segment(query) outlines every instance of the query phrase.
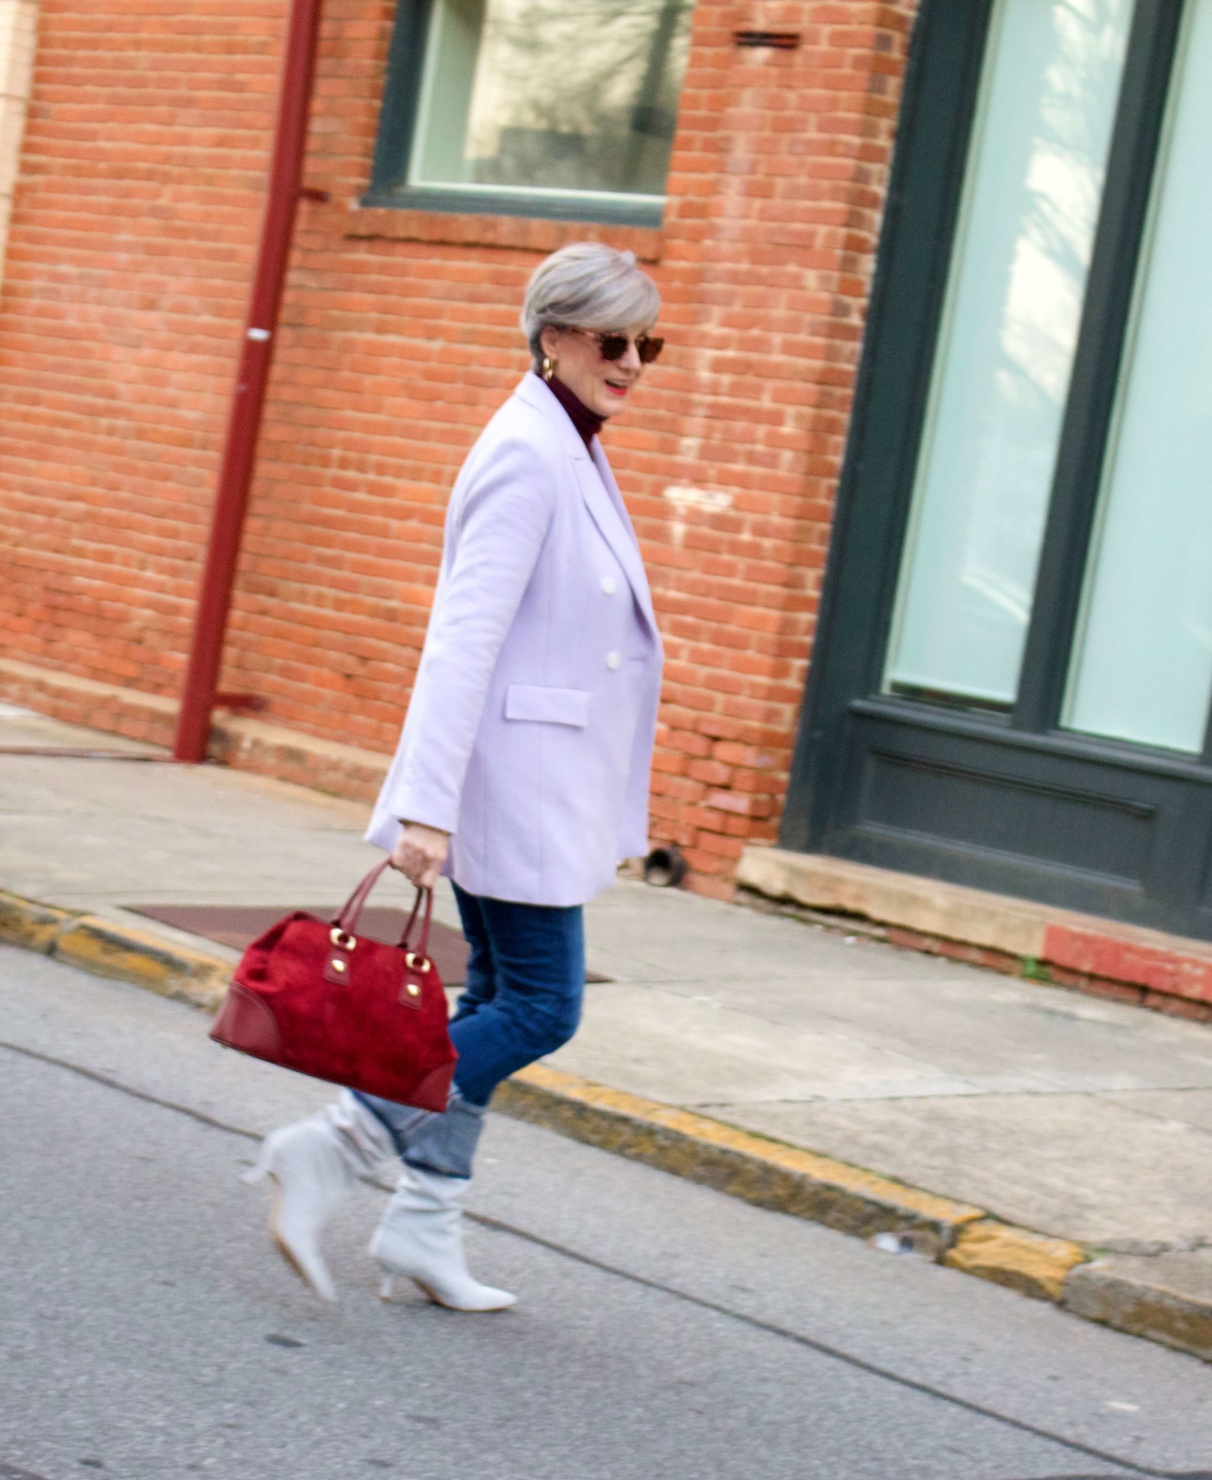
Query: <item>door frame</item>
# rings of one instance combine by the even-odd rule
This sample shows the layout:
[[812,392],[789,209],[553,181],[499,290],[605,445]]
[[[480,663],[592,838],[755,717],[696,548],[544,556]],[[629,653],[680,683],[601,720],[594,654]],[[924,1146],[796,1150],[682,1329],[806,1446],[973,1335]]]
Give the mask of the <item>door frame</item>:
[[993,0],[924,0],[914,32],[813,654],[780,833],[782,847],[828,853],[1212,939],[1212,723],[1200,758],[1062,731],[1059,720],[1148,205],[1183,12],[1183,0],[1136,0],[1016,701],[1010,714],[981,713],[879,692]]

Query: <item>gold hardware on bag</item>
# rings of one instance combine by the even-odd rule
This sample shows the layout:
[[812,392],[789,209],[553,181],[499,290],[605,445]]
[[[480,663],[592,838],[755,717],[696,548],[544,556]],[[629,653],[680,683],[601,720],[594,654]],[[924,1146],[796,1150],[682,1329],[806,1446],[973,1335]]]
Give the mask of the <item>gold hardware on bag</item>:
[[354,936],[343,931],[337,926],[333,926],[330,932],[330,939],[333,945],[345,950],[352,951],[356,946],[357,942]]
[[415,982],[408,982],[406,985],[406,990],[409,995],[414,997],[420,995],[420,988]]
[[410,969],[422,974],[430,970],[431,964],[430,960],[426,957],[419,962],[414,952],[409,951],[406,956],[406,964]]
[[347,965],[345,961],[338,959],[333,959],[330,964],[333,970],[343,974],[347,969]]

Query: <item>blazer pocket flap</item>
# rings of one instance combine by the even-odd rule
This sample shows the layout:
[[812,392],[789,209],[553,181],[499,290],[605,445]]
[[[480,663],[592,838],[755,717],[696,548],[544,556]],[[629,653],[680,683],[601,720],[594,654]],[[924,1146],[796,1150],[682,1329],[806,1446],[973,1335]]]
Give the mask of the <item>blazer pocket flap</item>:
[[508,686],[506,694],[505,719],[560,724],[581,728],[587,726],[590,694],[583,690],[515,684]]

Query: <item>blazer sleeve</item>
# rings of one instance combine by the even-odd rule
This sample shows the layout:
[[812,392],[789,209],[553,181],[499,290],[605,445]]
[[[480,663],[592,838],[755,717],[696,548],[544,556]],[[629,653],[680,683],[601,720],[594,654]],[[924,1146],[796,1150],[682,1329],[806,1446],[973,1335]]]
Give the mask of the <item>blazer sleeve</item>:
[[496,661],[537,563],[553,519],[558,489],[557,473],[532,443],[516,438],[502,442],[473,469],[458,504],[448,536],[454,547],[438,589],[406,721],[406,741],[397,780],[386,800],[391,816],[452,832],[456,831],[461,793]]

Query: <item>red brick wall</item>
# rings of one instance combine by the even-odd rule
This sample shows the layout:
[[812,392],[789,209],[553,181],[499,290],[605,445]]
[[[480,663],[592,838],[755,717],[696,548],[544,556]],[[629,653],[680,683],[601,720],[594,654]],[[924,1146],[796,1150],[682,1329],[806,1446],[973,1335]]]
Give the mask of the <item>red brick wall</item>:
[[[392,12],[392,0],[326,0],[306,182],[332,197],[301,208],[222,683],[265,696],[270,722],[379,751],[393,748],[419,651],[437,563],[445,496],[465,450],[527,364],[515,319],[526,278],[547,249],[588,233],[637,248],[662,286],[668,347],[627,417],[605,439],[643,543],[669,656],[653,796],[654,836],[684,846],[701,890],[724,893],[743,842],[773,838],[803,689],[914,3],[698,3],[663,232],[583,231],[537,223],[352,209],[367,181]],[[8,656],[164,696],[178,689],[259,215],[284,4],[273,0],[44,0],[39,62],[0,314],[1,631]],[[732,35],[741,26],[799,31],[798,51],[741,50]]]
[[7,655],[166,695],[177,688],[237,337],[255,244],[282,22],[281,0],[43,0],[33,91],[0,308],[0,641]]

